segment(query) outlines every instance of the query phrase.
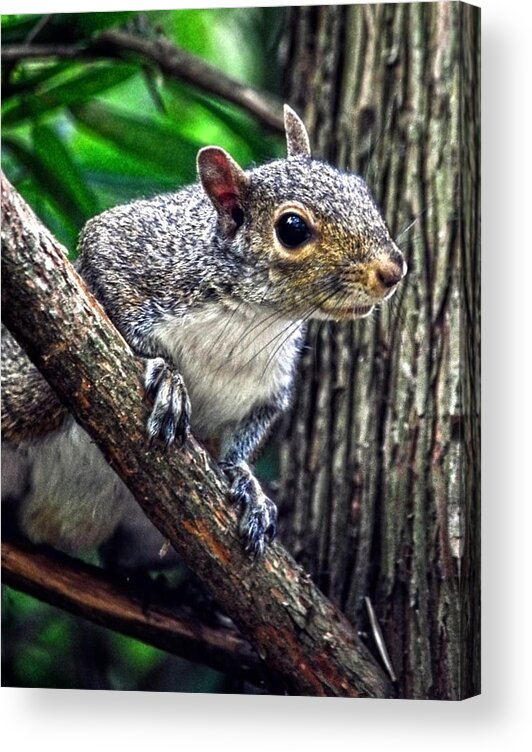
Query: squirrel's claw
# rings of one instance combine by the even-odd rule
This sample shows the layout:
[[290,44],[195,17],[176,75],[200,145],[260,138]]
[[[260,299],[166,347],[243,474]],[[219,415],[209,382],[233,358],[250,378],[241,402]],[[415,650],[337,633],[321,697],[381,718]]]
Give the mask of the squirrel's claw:
[[230,465],[222,462],[221,465],[231,481],[231,488],[230,493],[232,500],[240,505],[241,511],[239,530],[244,539],[245,550],[256,558],[260,558],[264,551],[265,543],[270,542],[275,538],[277,526],[277,509],[275,505],[263,492],[258,481],[253,475],[245,463],[238,465]]
[[190,401],[181,375],[176,371],[170,368],[162,358],[155,358],[147,361],[145,373],[145,383],[146,395],[153,397],[153,405],[146,427],[150,445],[160,440],[166,447],[175,442],[180,446],[184,444],[190,433]]
[[274,538],[276,534],[277,509],[275,505],[269,498],[262,494],[262,498],[246,505],[243,512],[240,522],[239,529],[245,540],[245,550],[250,553],[256,558],[260,558],[264,551],[265,542],[271,542]]

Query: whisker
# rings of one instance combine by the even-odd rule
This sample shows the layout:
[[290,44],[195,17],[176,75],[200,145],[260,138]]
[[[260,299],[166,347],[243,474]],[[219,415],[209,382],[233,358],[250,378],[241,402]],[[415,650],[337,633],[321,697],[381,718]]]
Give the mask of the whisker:
[[246,328],[233,345],[230,355],[231,355],[240,343],[250,334],[263,324],[265,324],[264,328],[260,330],[256,335],[259,336],[270,326],[274,325],[279,320],[284,317],[284,315],[290,311],[290,307],[287,306],[283,309],[275,309],[269,314],[263,318],[261,318],[249,328]]
[[[333,297],[338,293],[338,289],[333,288],[329,295],[317,302],[317,303],[305,316],[299,323],[300,327],[308,321],[318,308],[322,306],[324,302],[325,302]],[[262,379],[269,365],[295,331],[295,330],[289,333],[273,351],[267,360],[261,376]],[[349,296],[346,292],[346,300]],[[275,337],[271,340],[274,341]]]
[[413,214],[413,218],[404,229],[398,232],[394,239],[397,244],[399,244],[400,239],[410,231],[432,207],[435,203],[434,199],[426,202],[424,208],[420,210]]
[[287,333],[279,344],[272,352],[268,358],[260,377],[263,378],[270,364],[277,354],[284,346],[289,339],[296,333],[297,329],[301,329],[305,325],[312,315],[320,306],[318,303],[315,307],[300,320],[291,326],[285,328],[273,338],[272,338],[268,344],[252,357],[255,357],[258,355],[278,338]]
[[404,235],[405,235],[416,225],[419,220],[421,215],[419,214],[418,214],[407,227],[406,227],[400,232],[398,234],[395,240],[396,244],[399,244]]
[[389,132],[394,110],[396,103],[393,98],[390,103],[382,125],[374,143],[372,143],[372,135],[370,133],[368,151],[369,157],[365,171],[364,178],[368,185],[375,182],[375,178],[377,174],[376,167],[377,150],[383,141],[385,135]]
[[[312,296],[307,296],[306,300],[314,303],[309,312],[295,321],[292,320],[271,338],[240,367],[244,368],[247,366],[277,339],[283,336],[288,330],[288,334],[284,339],[282,345],[302,326],[325,301],[337,293],[337,283],[333,286],[332,281],[328,281],[316,291],[312,291]],[[323,298],[316,300],[316,293],[320,293],[325,290],[331,293]],[[241,355],[255,343],[258,337],[237,353]],[[236,356],[233,350],[229,357],[219,367],[217,371],[221,370],[227,363],[227,361]],[[261,334],[270,327],[264,327],[259,334]],[[301,302],[305,303],[305,297]],[[264,370],[261,377],[265,374]],[[270,362],[270,358],[266,365]]]
[[[245,303],[242,299],[232,311],[230,315],[221,332],[219,339],[223,340],[225,334],[229,327],[232,323],[236,315],[245,304]],[[219,340],[214,340],[211,346],[207,352],[207,356],[210,356],[213,351]]]
[[[256,334],[254,340],[249,341],[247,345],[238,351],[239,356],[254,345],[255,340],[259,338],[265,332],[292,311],[292,305],[286,305],[273,311],[271,314],[261,319],[250,327],[245,330],[234,344],[228,357],[232,357],[237,347],[240,343],[260,326],[264,325]],[[308,295],[302,298],[302,303],[314,301],[315,294],[327,290],[333,282],[328,280],[315,291],[311,291]],[[292,316],[286,325],[289,326],[295,321]]]
[[[240,300],[237,305],[232,311],[231,314],[223,328],[218,340],[214,340],[207,354],[210,355],[219,341],[224,339],[224,335],[228,328],[232,323],[236,315],[243,307],[249,305],[245,300]],[[261,305],[270,291],[273,285],[270,281],[265,285],[265,290],[259,304]],[[233,350],[242,338],[246,336],[246,330],[244,332],[234,345]],[[258,326],[261,322],[260,321],[254,326]]]

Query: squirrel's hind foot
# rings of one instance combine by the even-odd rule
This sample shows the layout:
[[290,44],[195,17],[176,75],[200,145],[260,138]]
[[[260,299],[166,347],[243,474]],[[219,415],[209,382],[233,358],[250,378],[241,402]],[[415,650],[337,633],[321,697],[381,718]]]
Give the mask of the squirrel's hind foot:
[[190,401],[181,375],[167,365],[163,358],[147,359],[145,373],[145,382],[146,396],[153,396],[153,405],[146,427],[150,443],[162,441],[166,447],[175,442],[182,446],[188,438],[190,431]]
[[259,482],[253,475],[245,462],[235,465],[222,462],[221,466],[231,481],[231,488],[230,493],[232,500],[240,505],[241,511],[239,530],[244,539],[245,550],[252,554],[254,558],[260,558],[264,551],[265,544],[272,541],[276,535],[277,523],[277,509],[275,505],[263,492]]

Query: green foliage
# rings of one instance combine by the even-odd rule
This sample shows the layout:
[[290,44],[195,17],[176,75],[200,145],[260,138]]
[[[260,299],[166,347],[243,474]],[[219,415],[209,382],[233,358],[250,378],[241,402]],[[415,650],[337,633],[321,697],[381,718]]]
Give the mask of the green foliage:
[[3,686],[47,687],[56,688],[72,688],[76,686],[73,668],[73,633],[71,619],[65,614],[37,601],[29,596],[6,587],[3,591],[2,605],[3,657]]
[[44,16],[36,14],[26,14],[6,15],[2,16],[2,41],[4,45],[21,43],[31,38],[41,43],[62,43],[83,41],[95,33],[111,27],[124,24],[135,16],[134,10],[124,12],[100,12],[90,13],[56,14],[49,16]]
[[[195,179],[195,158],[198,148],[212,142],[226,147],[242,165],[276,156],[279,142],[264,134],[253,119],[235,107],[184,84],[167,80],[145,62],[132,56],[127,62],[78,56],[71,59],[22,59],[16,64],[3,64],[3,85],[2,119],[3,127],[2,164],[7,176],[74,257],[77,235],[89,217],[113,205],[158,192],[174,190]],[[25,44],[29,38],[35,44],[84,46],[103,30],[128,24],[129,31],[155,39],[160,32],[178,45],[202,57],[232,77],[256,86],[275,87],[279,80],[274,47],[283,23],[284,9],[256,9],[250,8],[171,11],[62,14],[48,16],[18,15],[2,16],[2,45]]]
[[[213,142],[225,147],[243,166],[280,155],[281,141],[265,134],[255,120],[240,109],[187,85],[164,79],[158,72],[133,56],[125,62],[85,58],[29,58],[2,65],[2,167],[10,180],[74,258],[78,233],[88,218],[108,207],[139,197],[176,189],[194,179],[197,148]],[[3,685],[35,687],[150,689],[197,692],[227,691],[227,681],[219,673],[183,661],[143,644],[86,623],[13,590],[4,587],[3,608]],[[159,28],[173,43],[200,56],[235,79],[276,92],[280,81],[277,47],[285,16],[285,9],[225,9],[107,13],[84,13],[53,15],[11,15],[2,17],[2,47],[18,44],[83,45],[103,30],[128,24],[134,33],[156,35]],[[274,477],[274,459],[263,462],[263,476]]]
[[2,686],[38,688],[89,688],[93,689],[204,692],[225,692],[225,679],[220,673],[206,667],[195,665],[136,640],[77,619],[69,614],[4,586],[2,601],[3,657]]
[[[38,122],[41,117],[48,114],[53,114],[55,109],[61,109],[87,101],[120,83],[136,73],[136,69],[132,66],[121,65],[97,64],[87,69],[77,64],[73,64],[66,69],[61,65],[59,71],[55,65],[53,71],[39,72],[39,82],[31,80],[18,87],[18,91],[3,104],[2,119],[4,126],[17,125],[25,121]],[[33,87],[31,91],[28,87],[28,83]]]

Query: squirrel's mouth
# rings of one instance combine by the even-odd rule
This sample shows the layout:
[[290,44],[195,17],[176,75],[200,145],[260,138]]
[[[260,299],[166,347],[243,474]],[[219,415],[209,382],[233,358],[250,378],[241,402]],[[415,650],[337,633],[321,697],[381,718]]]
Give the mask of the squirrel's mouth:
[[372,311],[375,305],[366,305],[364,306],[336,306],[329,308],[323,308],[322,311],[325,318],[337,321],[347,321],[367,317]]
[[369,315],[372,311],[374,307],[373,305],[368,305],[364,306],[354,306],[347,308],[340,308],[334,311],[334,315],[337,315],[343,319],[348,319],[355,318],[353,319],[363,318]]

